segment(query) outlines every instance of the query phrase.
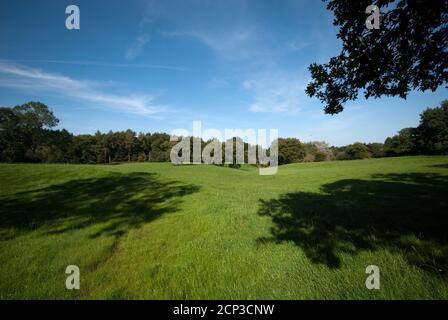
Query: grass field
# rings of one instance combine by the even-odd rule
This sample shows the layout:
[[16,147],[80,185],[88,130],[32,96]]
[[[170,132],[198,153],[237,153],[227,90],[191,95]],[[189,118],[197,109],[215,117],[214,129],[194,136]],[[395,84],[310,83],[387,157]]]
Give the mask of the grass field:
[[[295,164],[280,167],[278,174],[273,176],[259,176],[255,168],[247,166],[239,170],[214,166],[176,166],[166,163],[125,164],[112,166],[0,164],[0,298],[119,299],[123,298],[150,299],[166,298],[183,299],[412,299],[448,299],[448,157],[404,157],[353,161]],[[379,266],[381,271],[381,290],[367,290],[365,286],[365,267],[372,264]],[[81,290],[65,289],[65,267],[72,264],[79,266],[81,273]]]

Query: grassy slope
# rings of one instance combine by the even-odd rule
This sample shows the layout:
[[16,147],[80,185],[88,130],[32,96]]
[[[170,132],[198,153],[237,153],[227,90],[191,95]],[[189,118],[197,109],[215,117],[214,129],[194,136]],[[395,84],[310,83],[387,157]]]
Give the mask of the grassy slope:
[[[259,176],[253,167],[245,167],[239,170],[210,166],[173,166],[169,164],[135,164],[111,166],[54,165],[0,165],[0,298],[240,298],[265,299],[354,298],[358,299],[385,298],[448,298],[447,257],[447,224],[448,157],[406,157],[401,158],[286,165],[274,176]],[[81,291],[65,290],[65,267],[70,264],[79,265],[81,272]],[[372,263],[381,268],[381,290],[365,289],[365,267]]]

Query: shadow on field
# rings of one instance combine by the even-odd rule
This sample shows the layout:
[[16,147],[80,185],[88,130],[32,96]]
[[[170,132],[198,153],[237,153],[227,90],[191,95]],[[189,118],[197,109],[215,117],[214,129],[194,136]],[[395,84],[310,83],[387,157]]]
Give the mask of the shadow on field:
[[444,163],[445,164],[438,164],[429,166],[429,167],[436,168],[441,168],[448,169],[448,164]]
[[274,223],[270,237],[258,239],[260,243],[273,241],[277,243],[285,241],[292,242],[302,249],[309,259],[315,263],[322,263],[333,268],[338,268],[341,264],[339,253],[355,254],[361,250],[373,250],[382,248],[401,253],[412,264],[426,270],[446,275],[448,270],[448,177],[427,173],[412,173],[408,174],[396,174],[374,175],[371,180],[342,180],[321,186],[321,193],[290,193],[282,195],[279,199],[260,200],[259,215],[270,217]]
[[11,196],[0,198],[0,229],[6,230],[13,228],[16,232],[0,234],[0,238],[12,238],[22,233],[43,227],[47,234],[54,234],[63,233],[69,230],[86,227],[95,224],[103,223],[92,237],[96,237],[105,234],[118,237],[124,234],[130,229],[139,227],[143,224],[152,221],[163,214],[176,211],[182,197],[198,191],[200,187],[193,185],[188,185],[175,182],[160,181],[154,173],[136,173],[124,174],[114,173],[105,177],[70,181],[64,184],[54,185],[38,190],[15,194]]

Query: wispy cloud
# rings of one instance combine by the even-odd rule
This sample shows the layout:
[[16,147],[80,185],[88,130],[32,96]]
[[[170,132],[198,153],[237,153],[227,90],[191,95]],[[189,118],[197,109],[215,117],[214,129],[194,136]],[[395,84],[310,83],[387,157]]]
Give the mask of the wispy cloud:
[[162,32],[162,35],[169,37],[190,37],[200,42],[215,52],[219,56],[228,60],[240,60],[264,54],[266,54],[265,50],[260,50],[263,48],[257,44],[257,34],[253,28],[246,28],[240,27],[240,28],[217,30],[194,29],[179,31]]
[[297,52],[302,50],[310,46],[311,44],[311,42],[303,40],[304,39],[294,39],[296,40],[292,40],[286,43],[286,49],[291,52]]
[[66,97],[79,100],[130,113],[145,115],[152,115],[160,112],[165,111],[166,107],[153,104],[154,100],[154,96],[132,94],[130,95],[120,95],[107,93],[97,89],[100,85],[94,82],[74,79],[70,77],[62,75],[45,72],[41,70],[22,65],[9,63],[9,64],[0,61],[0,74],[4,75],[0,79],[0,86],[60,95]]
[[189,69],[187,68],[168,65],[149,64],[131,63],[113,63],[100,61],[86,60],[60,60],[38,59],[20,59],[16,60],[4,59],[0,59],[0,62],[9,63],[28,63],[51,64],[62,64],[71,65],[103,67],[122,68],[134,68],[153,69],[157,69],[177,71],[189,71]]
[[215,54],[221,58],[233,62],[240,60],[247,60],[252,57],[266,54],[271,49],[265,44],[264,30],[260,30],[259,22],[252,14],[247,1],[236,0],[218,1],[209,0],[189,1],[166,0],[161,1],[144,0],[145,7],[141,24],[148,20],[152,23],[163,22],[165,29],[160,32],[161,36],[176,38],[184,37],[199,42],[210,49]]
[[140,32],[142,32],[147,24],[149,24],[153,23],[153,19],[150,18],[145,16],[146,17],[144,17],[140,20],[139,25]]
[[142,51],[146,44],[150,41],[150,36],[146,33],[142,33],[144,34],[139,35],[126,51],[126,55],[125,56],[126,60],[132,60],[134,59],[141,54]]
[[249,110],[253,112],[288,113],[294,113],[301,110],[305,101],[306,97],[304,90],[306,86],[307,81],[297,77],[291,77],[281,74],[275,74],[267,72],[263,74],[259,74],[250,79],[246,80],[243,84],[244,88],[250,92],[254,100],[252,104],[250,105]]

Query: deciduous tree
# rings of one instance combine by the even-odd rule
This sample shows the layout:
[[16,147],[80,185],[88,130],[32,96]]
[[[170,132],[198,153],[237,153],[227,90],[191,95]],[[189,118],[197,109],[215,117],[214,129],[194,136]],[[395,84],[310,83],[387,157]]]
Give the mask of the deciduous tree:
[[[328,2],[327,9],[332,11],[335,16],[333,24],[340,29],[337,36],[342,42],[343,47],[341,53],[323,64],[314,63],[309,66],[312,79],[305,90],[308,95],[320,99],[324,105],[325,113],[334,114],[342,111],[346,102],[357,98],[361,91],[365,97],[398,96],[405,99],[411,90],[434,91],[440,86],[448,84],[448,0],[356,0],[323,0]],[[366,8],[372,4],[378,6],[381,11],[379,29],[369,30],[366,26]]]

